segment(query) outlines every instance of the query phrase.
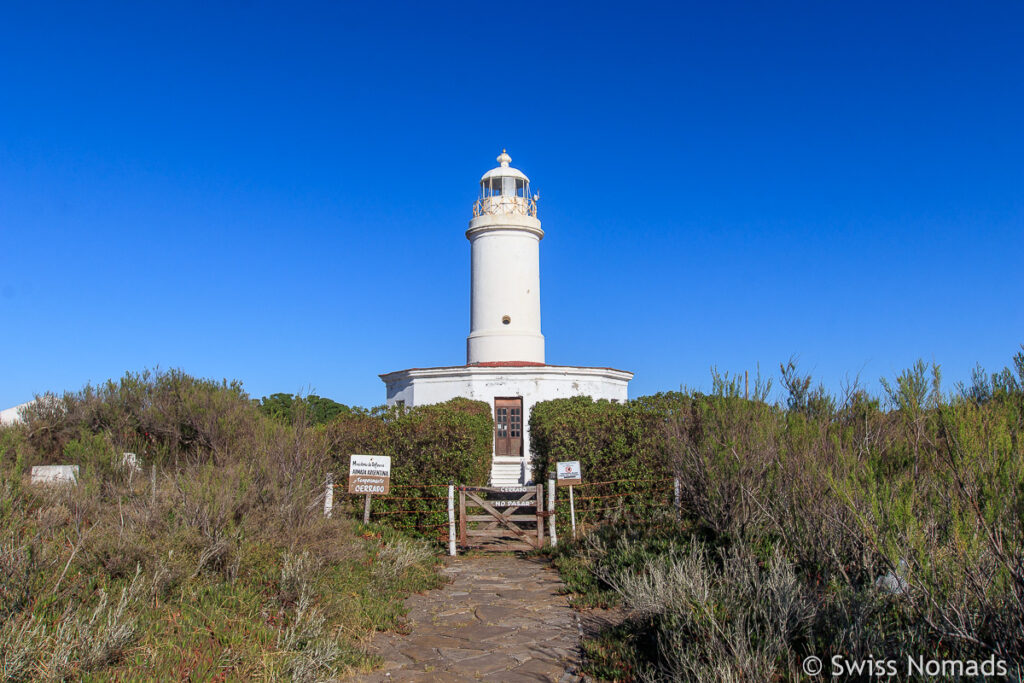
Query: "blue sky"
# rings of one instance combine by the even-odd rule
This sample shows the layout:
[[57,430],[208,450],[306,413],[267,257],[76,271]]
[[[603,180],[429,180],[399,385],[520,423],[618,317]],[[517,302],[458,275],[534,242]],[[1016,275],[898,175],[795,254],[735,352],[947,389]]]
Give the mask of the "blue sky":
[[0,10],[0,407],[148,367],[179,367],[198,376],[241,379],[252,395],[305,391],[364,406],[383,402],[382,371],[463,363],[469,322],[469,245],[464,236],[478,179],[504,147],[540,192],[543,329],[548,363],[611,366],[636,372],[630,395],[710,385],[709,368],[777,374],[778,363],[798,354],[801,367],[834,391],[857,374],[870,389],[920,358],[941,364],[948,389],[979,362],[991,371],[1005,366],[1024,339],[1024,3],[498,3],[274,3],[255,1],[216,3],[5,3]]

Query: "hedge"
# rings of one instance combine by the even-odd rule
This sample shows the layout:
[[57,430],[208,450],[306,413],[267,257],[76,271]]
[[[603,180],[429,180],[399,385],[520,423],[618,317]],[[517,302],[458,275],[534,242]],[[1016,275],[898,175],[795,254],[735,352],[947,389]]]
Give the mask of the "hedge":
[[[378,454],[392,457],[390,495],[373,497],[372,520],[430,537],[439,537],[447,523],[447,483],[486,487],[490,475],[493,444],[493,424],[489,404],[457,397],[445,403],[411,408],[396,407],[367,412],[341,415],[323,427],[327,434],[334,460],[335,480],[340,496],[346,496],[348,464],[350,454]],[[361,514],[362,496],[348,496],[352,514]]]
[[[536,403],[529,416],[534,481],[544,481],[553,473],[557,462],[579,460],[585,485],[579,492],[578,517],[584,522],[595,522],[625,508],[632,514],[648,516],[656,510],[664,510],[671,501],[672,472],[662,428],[665,412],[659,407],[639,402],[613,403],[606,400],[595,401],[589,397],[575,397]],[[584,496],[595,496],[588,501]]]
[[349,455],[354,453],[383,455],[392,457],[391,485],[439,485],[451,482],[477,486],[486,485],[490,476],[493,432],[493,425],[488,404],[457,397],[445,403],[410,408],[398,407],[383,409],[371,413],[341,414],[325,426],[338,472],[347,477]]
[[531,444],[535,481],[546,480],[558,461],[579,460],[586,481],[665,478],[672,475],[659,426],[663,419],[661,412],[640,403],[613,403],[606,400],[595,401],[589,397],[574,397],[537,403],[531,412],[530,421]]

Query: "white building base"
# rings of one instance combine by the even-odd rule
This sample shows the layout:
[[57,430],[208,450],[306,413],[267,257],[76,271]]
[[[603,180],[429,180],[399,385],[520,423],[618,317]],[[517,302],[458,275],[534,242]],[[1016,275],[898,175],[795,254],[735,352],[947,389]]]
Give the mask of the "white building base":
[[34,403],[31,401],[0,411],[0,426],[8,426],[25,422],[21,416],[21,410]]
[[387,405],[403,404],[410,407],[444,402],[459,397],[488,402],[494,415],[494,398],[522,397],[523,403],[523,453],[521,457],[493,457],[491,486],[515,486],[531,482],[531,460],[529,418],[533,405],[539,401],[580,396],[619,401],[627,401],[627,386],[634,374],[610,368],[555,366],[517,361],[509,361],[460,366],[411,369],[380,375],[387,387]]

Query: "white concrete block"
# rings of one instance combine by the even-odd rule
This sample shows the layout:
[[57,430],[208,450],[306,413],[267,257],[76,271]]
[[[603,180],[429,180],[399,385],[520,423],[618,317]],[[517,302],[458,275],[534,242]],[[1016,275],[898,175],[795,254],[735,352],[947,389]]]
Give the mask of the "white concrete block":
[[47,466],[33,466],[31,472],[31,482],[34,484],[63,483],[77,483],[77,479],[79,471],[79,466],[75,465],[49,465]]

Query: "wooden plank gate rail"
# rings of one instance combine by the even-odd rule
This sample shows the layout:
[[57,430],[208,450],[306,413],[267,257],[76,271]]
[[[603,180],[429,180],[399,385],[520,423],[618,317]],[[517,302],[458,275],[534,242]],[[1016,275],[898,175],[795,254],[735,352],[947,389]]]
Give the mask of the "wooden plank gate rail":
[[459,486],[459,544],[464,548],[470,548],[499,551],[540,549],[544,544],[544,520],[551,513],[544,511],[544,493],[542,484],[518,487],[498,488]]

